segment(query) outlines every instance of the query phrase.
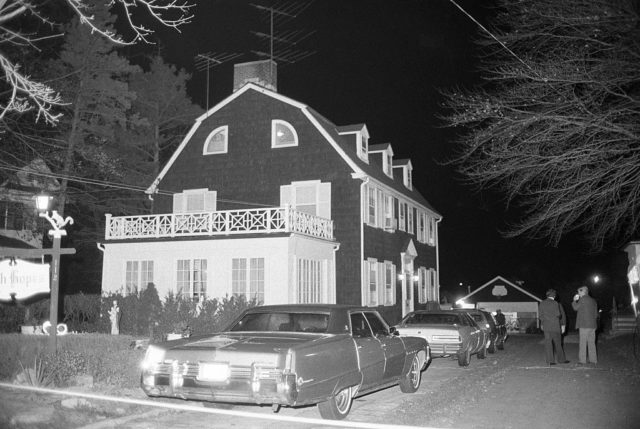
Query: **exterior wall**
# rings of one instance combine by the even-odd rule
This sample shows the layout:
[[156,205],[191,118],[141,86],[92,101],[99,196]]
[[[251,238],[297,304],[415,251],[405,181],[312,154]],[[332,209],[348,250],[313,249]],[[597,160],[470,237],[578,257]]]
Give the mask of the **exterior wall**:
[[[296,181],[317,180],[331,183],[331,217],[334,221],[334,235],[340,247],[336,255],[336,303],[361,304],[360,279],[361,268],[360,253],[360,186],[362,182],[351,177],[351,170],[340,156],[301,112],[296,108],[254,91],[249,91],[204,121],[160,184],[160,189],[179,192],[184,189],[207,188],[218,191],[218,210],[245,208],[256,206],[276,206],[280,204],[280,186]],[[290,123],[296,130],[299,140],[299,146],[271,149],[271,119],[281,119]],[[202,156],[202,149],[209,132],[222,125],[229,125],[228,154]],[[154,195],[154,213],[172,213],[172,196]],[[250,205],[234,203],[226,201],[240,201]]]
[[[105,243],[102,285],[103,293],[124,292],[126,263],[129,260],[154,260],[154,283],[161,298],[176,290],[177,259],[207,259],[207,296],[214,298],[228,296],[232,294],[231,283],[231,262],[233,258],[265,258],[265,304],[274,304],[291,303],[290,298],[296,294],[292,290],[295,285],[294,279],[291,275],[293,255],[325,260],[329,271],[333,272],[333,244],[318,240],[311,240],[298,237],[281,237],[216,240],[164,241],[136,243]],[[333,294],[333,273],[328,278],[328,286]]]
[[[364,249],[364,258],[376,258],[379,262],[390,261],[396,266],[396,271],[399,275],[402,269],[401,252],[405,250],[407,244],[411,239],[416,247],[417,255],[414,260],[414,271],[421,267],[437,269],[436,252],[436,247],[418,242],[416,234],[411,234],[397,229],[393,233],[377,228],[365,224],[364,229],[365,244]],[[399,321],[402,317],[402,281],[396,278],[396,305],[392,307],[388,306],[381,306],[377,309],[384,315],[387,320],[393,323]],[[411,279],[413,289],[414,303],[414,310],[428,309],[429,303],[419,303],[419,294],[417,282]]]

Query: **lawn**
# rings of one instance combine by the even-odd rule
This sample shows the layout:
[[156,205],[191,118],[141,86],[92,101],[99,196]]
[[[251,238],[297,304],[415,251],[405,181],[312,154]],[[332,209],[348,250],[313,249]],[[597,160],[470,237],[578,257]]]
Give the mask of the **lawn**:
[[18,374],[25,368],[41,367],[44,381],[52,386],[63,387],[73,383],[76,375],[89,375],[93,377],[93,383],[100,385],[109,385],[113,387],[130,388],[139,386],[139,366],[144,354],[144,350],[132,348],[132,344],[137,338],[126,335],[115,335],[92,333],[62,335],[57,338],[57,351],[55,355],[48,351],[49,337],[44,335],[0,334],[0,381],[13,382]]

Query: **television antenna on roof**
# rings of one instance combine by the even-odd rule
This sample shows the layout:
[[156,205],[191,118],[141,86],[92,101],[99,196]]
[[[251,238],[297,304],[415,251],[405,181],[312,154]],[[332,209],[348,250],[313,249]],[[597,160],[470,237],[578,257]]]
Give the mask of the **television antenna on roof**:
[[252,50],[252,52],[260,56],[265,57],[282,64],[292,64],[310,56],[314,54],[314,51],[306,51],[298,49],[297,45],[305,39],[315,33],[315,31],[307,32],[300,30],[289,30],[276,33],[275,26],[283,24],[296,18],[313,3],[314,0],[302,1],[304,2],[297,1],[279,2],[272,6],[266,6],[252,3],[251,5],[260,11],[263,15],[263,19],[269,20],[269,33],[254,31],[251,32],[263,40],[268,41],[268,53],[266,50],[258,51]]
[[194,57],[196,70],[201,71],[206,70],[206,110],[208,113],[209,107],[209,73],[211,68],[218,66],[226,62],[231,61],[241,56],[241,53],[222,53],[208,52],[206,53],[198,54]]

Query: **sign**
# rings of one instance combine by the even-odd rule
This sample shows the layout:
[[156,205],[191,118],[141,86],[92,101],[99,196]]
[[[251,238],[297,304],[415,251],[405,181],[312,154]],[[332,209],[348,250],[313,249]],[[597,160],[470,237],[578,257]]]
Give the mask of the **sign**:
[[50,292],[50,287],[49,264],[39,264],[17,259],[13,260],[4,259],[0,263],[0,300],[11,301],[11,294],[15,294],[15,299],[20,300],[25,299],[37,294]]

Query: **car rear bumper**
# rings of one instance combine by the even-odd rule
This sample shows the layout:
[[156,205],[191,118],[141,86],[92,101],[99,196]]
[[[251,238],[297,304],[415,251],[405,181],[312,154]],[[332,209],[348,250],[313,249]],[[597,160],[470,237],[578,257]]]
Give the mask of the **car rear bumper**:
[[238,403],[277,404],[291,406],[296,405],[298,393],[294,374],[284,374],[276,380],[230,380],[225,383],[204,383],[189,377],[178,377],[169,375],[143,374],[141,380],[141,387],[148,396],[155,397],[168,397],[193,400],[216,402]]

